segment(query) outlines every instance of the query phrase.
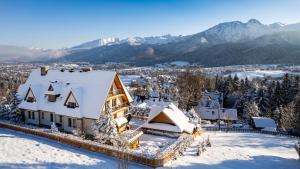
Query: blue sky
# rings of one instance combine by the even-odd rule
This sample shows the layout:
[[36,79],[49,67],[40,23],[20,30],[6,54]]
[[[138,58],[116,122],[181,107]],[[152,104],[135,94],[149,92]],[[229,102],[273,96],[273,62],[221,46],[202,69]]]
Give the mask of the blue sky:
[[100,0],[0,0],[0,44],[46,48],[60,48],[73,46],[83,42],[96,39],[100,37],[118,37],[123,38],[133,36],[155,36],[167,34],[179,35],[181,34],[186,35],[199,32],[221,22],[239,20],[245,22],[253,17],[264,23],[269,24],[274,22],[293,23],[300,22],[300,0],[106,0],[108,1]]

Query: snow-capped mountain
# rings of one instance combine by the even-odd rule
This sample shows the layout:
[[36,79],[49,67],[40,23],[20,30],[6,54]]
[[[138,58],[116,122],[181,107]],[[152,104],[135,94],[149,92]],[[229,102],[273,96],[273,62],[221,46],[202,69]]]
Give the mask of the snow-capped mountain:
[[6,46],[0,46],[0,61],[24,61],[22,60],[37,61],[51,59],[63,56],[59,59],[54,59],[54,61],[89,62],[95,63],[116,62],[124,62],[139,65],[148,65],[165,62],[170,62],[178,60],[187,61],[191,63],[197,63],[216,66],[238,64],[247,64],[300,63],[299,50],[300,52],[300,23],[286,25],[279,22],[271,24],[264,24],[255,19],[251,19],[246,22],[235,21],[221,23],[202,32],[186,36],[173,36],[169,35],[146,37],[131,37],[123,39],[115,38],[102,38],[81,44],[72,48],[56,50],[38,49],[34,49]]
[[172,35],[153,37],[138,37],[128,38],[121,40],[115,45],[107,45],[104,47],[99,47],[76,53],[71,54],[62,58],[65,61],[84,61],[96,63],[115,62],[124,62],[139,65],[151,65],[159,63],[176,61],[177,60],[187,61],[191,63],[199,63],[208,66],[215,66],[239,64],[269,64],[292,63],[300,63],[299,53],[300,49],[300,24],[292,24],[286,25],[278,22],[271,24],[263,24],[254,18],[246,22],[237,21],[221,23],[202,32],[187,36],[170,36]]
[[142,37],[129,37],[121,40],[118,38],[102,38],[95,40],[83,43],[79,45],[72,47],[71,49],[75,50],[82,49],[90,49],[103,46],[116,45],[123,44],[127,44],[135,46],[135,45],[148,44],[164,44],[172,42],[176,42],[182,39],[184,37],[182,36],[176,36],[168,35],[164,35],[162,36]]
[[229,22],[221,23],[203,32],[193,35],[200,38],[202,43],[204,38],[208,43],[217,44],[229,42],[236,42],[246,40],[251,40],[264,35],[270,34],[281,31],[284,29],[285,25],[281,23],[274,23],[269,25],[263,24],[257,20],[255,19],[250,19],[249,21],[245,23],[238,21]]
[[183,38],[184,37],[180,35],[178,36],[173,36],[168,34],[168,35],[159,36],[143,37],[133,37],[127,38],[122,40],[121,43],[127,43],[131,45],[149,44],[164,44],[172,42],[176,42],[182,40]]
[[102,38],[95,40],[83,43],[79,45],[73,47],[70,49],[89,49],[93,48],[107,45],[118,44],[119,42],[119,38],[107,37],[109,38]]

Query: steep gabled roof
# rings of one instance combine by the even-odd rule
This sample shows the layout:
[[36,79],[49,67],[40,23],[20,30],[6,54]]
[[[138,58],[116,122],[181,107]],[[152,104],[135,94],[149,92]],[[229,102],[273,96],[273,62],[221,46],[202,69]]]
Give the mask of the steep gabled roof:
[[[150,115],[147,121],[144,123],[143,128],[147,128],[159,130],[163,130],[172,132],[176,132],[180,133],[183,132],[192,133],[195,126],[194,124],[189,123],[189,118],[180,110],[172,103],[171,103],[167,106],[154,106],[151,108]],[[160,124],[155,118],[162,115],[162,114],[167,117],[168,117],[168,122],[163,122],[163,120]],[[173,121],[173,124],[168,123]]]
[[[63,115],[81,118],[82,117],[95,119],[99,118],[99,116],[105,103],[106,98],[110,88],[113,83],[114,79],[118,75],[113,71],[94,71],[84,72],[76,71],[72,72],[66,71],[62,72],[59,70],[49,70],[45,76],[40,76],[40,69],[36,69],[31,72],[29,77],[24,84],[21,85],[18,90],[18,97],[23,100],[30,85],[36,97],[36,103],[34,104],[23,101],[19,106],[19,108],[35,110],[41,110],[45,111],[54,112]],[[80,106],[75,109],[70,109],[63,105],[70,92],[71,91]],[[59,94],[59,96],[55,102],[48,102],[45,96],[47,94],[54,94]],[[121,83],[127,97],[131,103],[132,99],[126,89],[124,85]],[[54,90],[55,91],[48,91],[49,85],[51,84]]]

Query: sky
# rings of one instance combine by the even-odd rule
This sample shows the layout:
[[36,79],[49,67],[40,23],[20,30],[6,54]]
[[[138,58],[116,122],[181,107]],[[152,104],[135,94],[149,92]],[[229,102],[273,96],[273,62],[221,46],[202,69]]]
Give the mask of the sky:
[[197,33],[207,29],[219,23],[238,20],[244,22],[252,18],[258,19],[262,23],[268,24],[276,22],[281,22],[287,24],[300,22],[300,0],[105,0],[0,0],[0,45],[10,45],[30,47],[56,49],[74,46],[84,42],[104,37],[116,37],[123,38],[137,36],[158,36],[167,34],[178,35],[187,35]]

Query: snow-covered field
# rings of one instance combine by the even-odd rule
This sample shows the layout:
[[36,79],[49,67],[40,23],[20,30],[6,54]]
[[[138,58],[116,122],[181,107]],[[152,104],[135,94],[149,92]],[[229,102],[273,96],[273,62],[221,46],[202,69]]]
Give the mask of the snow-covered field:
[[[249,133],[236,133],[214,132],[209,132],[202,135],[205,139],[209,135],[212,143],[212,147],[207,149],[201,156],[196,156],[196,141],[184,154],[184,156],[179,158],[175,161],[169,162],[166,166],[175,168],[198,169],[300,169],[300,161],[298,161],[298,156],[294,148],[296,140],[282,136],[278,136]],[[199,141],[203,138],[198,138]]]
[[230,75],[233,77],[236,75],[241,79],[245,79],[247,77],[249,79],[258,78],[262,78],[270,76],[270,77],[275,78],[280,78],[284,76],[284,75],[288,73],[289,74],[299,75],[299,73],[292,72],[288,71],[278,70],[256,70],[254,71],[244,71],[231,73]]
[[[293,147],[296,140],[290,138],[268,135],[248,133],[235,133],[212,132],[205,133],[203,137],[209,135],[213,146],[200,156],[195,156],[197,141],[204,139],[199,137],[195,143],[184,154],[184,156],[170,162],[163,168],[170,168],[205,169],[300,169],[300,163],[296,152]],[[109,169],[117,168],[117,160],[114,158],[65,145],[43,138],[15,132],[10,130],[0,129],[0,168],[19,168],[23,169],[32,168],[70,168],[74,169],[78,168],[82,169],[86,168]],[[129,169],[146,169],[147,167],[134,163],[130,163]]]
[[[0,169],[59,169],[63,168],[66,169],[83,169],[87,168],[100,169],[116,169],[118,166],[117,159],[107,156],[77,148],[58,143],[50,140],[39,137],[33,136],[4,129],[0,129]],[[130,169],[137,169],[146,168],[143,166],[135,163],[131,163],[129,166]]]

